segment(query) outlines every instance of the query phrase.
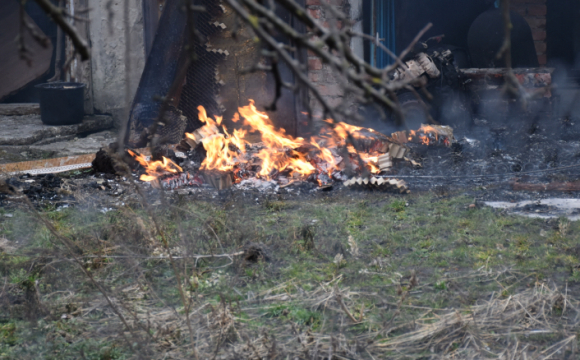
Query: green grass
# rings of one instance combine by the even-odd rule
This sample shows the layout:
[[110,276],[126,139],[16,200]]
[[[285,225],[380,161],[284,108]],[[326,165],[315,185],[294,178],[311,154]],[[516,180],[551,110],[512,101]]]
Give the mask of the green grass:
[[[326,283],[357,294],[348,300],[350,311],[365,321],[347,329],[354,336],[375,331],[393,315],[376,304],[384,299],[396,304],[412,270],[419,276],[419,291],[407,301],[413,305],[439,309],[471,305],[497,291],[506,296],[541,279],[578,289],[580,282],[579,224],[562,220],[543,220],[511,216],[486,208],[468,208],[473,200],[459,195],[442,198],[427,194],[401,196],[381,193],[333,193],[302,198],[272,198],[249,202],[234,194],[231,199],[220,201],[184,199],[170,208],[154,210],[174,255],[235,253],[249,243],[262,244],[267,251],[269,262],[250,263],[239,257],[177,261],[184,288],[197,304],[207,301],[210,305],[199,312],[208,316],[227,303],[236,321],[256,329],[274,328],[288,324],[317,331],[337,329],[337,320],[317,305],[301,303],[300,298],[317,291]],[[106,313],[96,311],[76,322],[58,319],[68,303],[88,304],[99,292],[72,261],[56,261],[55,254],[70,259],[72,255],[55,236],[28,213],[15,211],[12,218],[0,217],[0,235],[19,245],[16,254],[0,254],[0,275],[11,284],[10,291],[14,299],[26,298],[26,285],[36,282],[48,313],[41,316],[43,326],[29,324],[24,303],[13,306],[8,317],[0,317],[0,359],[17,357],[30,351],[26,344],[32,341],[38,352],[48,358],[73,358],[82,351],[88,359],[122,359],[134,350],[121,338],[86,336],[105,326]],[[143,209],[125,208],[105,214],[95,211],[73,208],[60,211],[47,209],[44,213],[60,233],[75,244],[75,255],[118,255],[147,256],[163,253],[161,238]],[[167,260],[144,260],[100,259],[82,257],[82,265],[113,293],[119,293],[131,304],[148,309],[174,307],[183,312],[175,275]],[[286,294],[290,300],[280,303],[243,303],[251,298]],[[500,278],[501,286],[485,277],[485,271],[502,271],[508,269],[513,275]],[[358,246],[358,257],[353,257],[348,240],[351,235]],[[230,329],[229,341],[237,341],[236,330]],[[419,311],[410,310],[401,316],[412,318]],[[337,253],[345,258],[341,264],[334,263]]]

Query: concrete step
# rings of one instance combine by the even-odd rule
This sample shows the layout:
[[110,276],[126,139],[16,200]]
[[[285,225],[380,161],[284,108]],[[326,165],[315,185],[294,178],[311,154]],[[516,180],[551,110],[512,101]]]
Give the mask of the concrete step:
[[49,138],[56,138],[56,140],[61,137],[67,138],[78,134],[96,132],[112,128],[113,124],[113,120],[111,116],[105,115],[89,115],[85,116],[82,123],[74,125],[50,126],[43,124],[39,115],[6,116],[0,115],[0,145],[7,145],[11,146],[22,145],[31,145],[41,141],[44,143],[51,142]]

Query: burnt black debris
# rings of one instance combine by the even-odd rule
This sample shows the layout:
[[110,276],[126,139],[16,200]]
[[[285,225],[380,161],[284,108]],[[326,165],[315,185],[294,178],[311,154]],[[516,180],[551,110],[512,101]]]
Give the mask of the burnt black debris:
[[24,175],[10,178],[5,181],[8,186],[9,190],[12,194],[0,194],[0,202],[5,199],[14,194],[24,194],[32,201],[36,203],[47,201],[55,201],[68,199],[67,195],[63,195],[59,193],[59,189],[61,189],[62,179],[54,174],[36,176]]
[[250,243],[245,246],[244,251],[244,261],[251,263],[256,263],[260,261],[266,261],[266,262],[271,260],[270,254],[266,245],[258,243]]

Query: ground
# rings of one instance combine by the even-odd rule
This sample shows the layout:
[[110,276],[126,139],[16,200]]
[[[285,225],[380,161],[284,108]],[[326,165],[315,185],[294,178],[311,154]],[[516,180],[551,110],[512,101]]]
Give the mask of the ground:
[[101,147],[105,147],[116,139],[116,132],[110,130],[113,124],[112,116],[102,115],[87,115],[81,124],[58,126],[44,125],[39,114],[27,114],[16,116],[8,116],[0,115],[0,127],[2,131],[0,135],[0,164],[23,161],[35,160],[83,154],[95,154]]
[[[547,121],[505,122],[497,117],[454,128],[457,141],[452,147],[411,144],[411,157],[422,166],[401,162],[392,173],[408,182],[411,194],[341,186],[319,189],[309,183],[261,192],[255,189],[230,189],[218,192],[207,186],[182,188],[164,193],[136,181],[137,175],[99,175],[85,170],[57,175],[15,176],[0,185],[0,359],[193,359],[385,359],[517,359],[577,359],[580,286],[580,224],[564,218],[532,219],[483,206],[486,200],[517,201],[556,197],[577,198],[579,194],[514,191],[512,181],[535,183],[576,181],[580,146],[580,119],[564,117]],[[44,148],[22,155],[21,145],[5,145],[0,150],[0,163],[72,153],[79,146],[97,147],[111,139],[102,133],[87,137],[73,130],[67,143],[40,144],[26,133],[26,149]],[[539,205],[524,211],[545,211]]]
[[580,224],[563,219],[542,220],[518,217],[482,206],[477,199],[486,198],[486,189],[398,194],[340,188],[328,192],[320,191],[267,195],[249,191],[199,191],[162,197],[155,191],[143,191],[146,207],[137,196],[125,199],[123,205],[108,208],[98,194],[76,199],[73,206],[37,205],[34,211],[25,205],[5,202],[0,211],[0,270],[2,277],[0,323],[0,359],[45,358],[49,359],[202,358],[326,358],[349,359],[410,358],[545,358],[553,352],[558,359],[574,359],[578,342],[576,302],[580,295]]

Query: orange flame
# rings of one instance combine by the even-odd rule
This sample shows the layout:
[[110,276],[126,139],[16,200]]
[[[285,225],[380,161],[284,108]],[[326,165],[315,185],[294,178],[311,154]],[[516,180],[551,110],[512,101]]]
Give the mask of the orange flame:
[[140,180],[147,182],[155,181],[159,176],[171,174],[175,174],[183,172],[182,168],[166,157],[162,157],[163,161],[148,161],[145,156],[136,153],[128,149],[128,153],[136,159],[145,170],[148,173],[141,175]]
[[[416,130],[410,130],[409,132],[408,141],[418,140],[424,145],[429,145],[435,142],[436,144],[439,140],[440,135],[439,131],[432,126],[423,124],[420,129]],[[442,138],[444,145],[449,145],[450,142],[448,138],[444,137]]]
[[[325,173],[330,177],[334,171],[340,170],[341,157],[329,149],[347,145],[347,138],[360,139],[372,138],[367,134],[374,132],[374,130],[325,119],[334,129],[324,129],[319,137],[313,137],[308,141],[299,137],[295,138],[285,133],[285,130],[276,128],[266,113],[258,111],[251,99],[249,105],[239,108],[232,120],[237,122],[243,119],[242,126],[246,129],[234,129],[231,133],[222,122],[222,117],[215,115],[215,120],[207,116],[206,110],[202,106],[198,106],[198,117],[204,125],[192,134],[186,132],[185,136],[193,140],[197,143],[201,142],[207,154],[201,165],[202,170],[235,171],[239,164],[261,165],[257,173],[262,178],[269,179],[277,172],[287,172],[291,177],[303,178],[315,173]],[[142,181],[151,181],[165,173],[174,173],[182,169],[165,157],[163,162],[148,162],[143,156],[130,152],[146,170],[148,174],[141,177]],[[250,144],[247,133],[258,133],[265,147],[252,157],[260,159],[260,164],[254,164],[254,160],[247,153],[246,147]],[[359,153],[361,158],[372,173],[380,172],[377,165],[379,152],[368,153]],[[296,151],[301,147],[306,147],[309,151]],[[353,147],[349,151],[355,151]]]

